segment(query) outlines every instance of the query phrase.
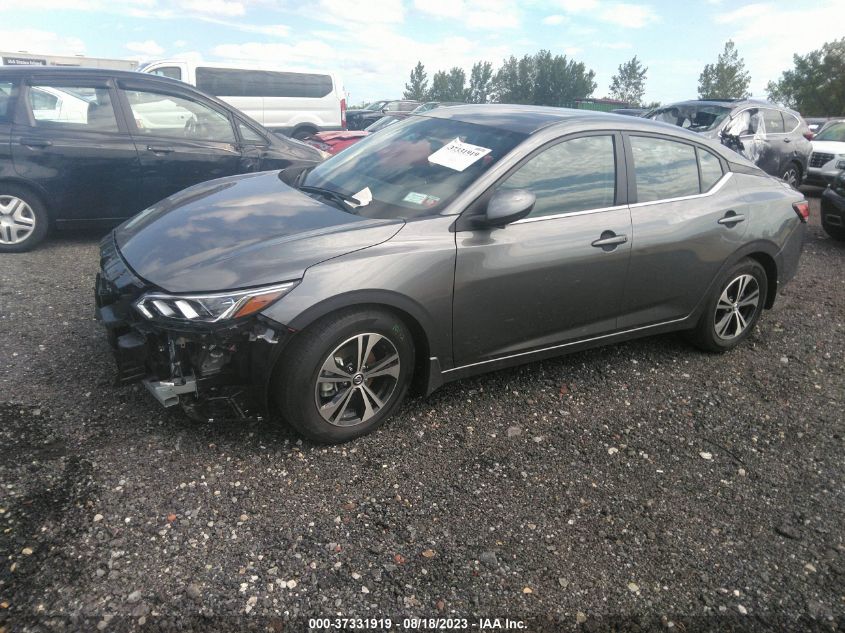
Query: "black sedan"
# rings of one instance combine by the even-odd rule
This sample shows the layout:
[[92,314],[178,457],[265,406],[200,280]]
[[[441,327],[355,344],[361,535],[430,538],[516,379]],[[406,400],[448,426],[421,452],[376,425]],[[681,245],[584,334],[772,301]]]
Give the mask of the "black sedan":
[[278,137],[234,108],[181,82],[162,77],[137,73],[97,69],[40,67],[0,67],[0,252],[25,252],[41,241],[51,227],[113,226],[175,192],[204,181],[237,174],[284,168],[296,164],[313,165],[323,159],[323,153],[297,141]]

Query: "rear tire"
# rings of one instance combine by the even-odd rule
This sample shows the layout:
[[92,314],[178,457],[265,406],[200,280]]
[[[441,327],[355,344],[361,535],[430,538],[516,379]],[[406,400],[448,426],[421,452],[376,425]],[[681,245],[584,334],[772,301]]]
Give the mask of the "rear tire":
[[49,224],[49,218],[46,208],[40,198],[25,188],[14,185],[0,183],[0,252],[24,252],[33,248],[45,238],[48,232]]
[[801,185],[802,179],[802,175],[800,167],[795,163],[790,163],[785,170],[781,178],[781,179],[797,189]]
[[768,280],[764,267],[755,260],[747,258],[740,261],[725,274],[708,301],[696,327],[687,334],[688,341],[704,351],[720,353],[733,349],[750,335],[761,315],[767,299]]
[[411,333],[401,319],[390,312],[372,309],[350,309],[326,316],[296,336],[282,356],[271,381],[271,393],[283,418],[303,436],[321,443],[338,443],[348,441],[372,432],[386,422],[405,398],[412,378],[415,352]]

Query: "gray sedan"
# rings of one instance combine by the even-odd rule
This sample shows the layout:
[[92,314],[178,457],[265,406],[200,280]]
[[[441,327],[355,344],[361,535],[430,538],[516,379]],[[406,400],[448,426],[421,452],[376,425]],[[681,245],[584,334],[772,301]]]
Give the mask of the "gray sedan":
[[590,347],[681,329],[701,349],[720,353],[741,344],[798,266],[809,206],[800,194],[725,147],[677,127],[631,117],[552,108],[484,104],[437,109],[396,124],[315,167],[226,178],[195,186],[160,202],[119,227],[102,245],[102,270],[97,283],[98,316],[110,333],[122,382],[142,380],[163,406],[181,405],[201,418],[210,393],[216,402],[230,389],[252,388],[263,403],[308,437],[323,442],[346,442],[384,424],[411,389],[428,394],[446,381]]

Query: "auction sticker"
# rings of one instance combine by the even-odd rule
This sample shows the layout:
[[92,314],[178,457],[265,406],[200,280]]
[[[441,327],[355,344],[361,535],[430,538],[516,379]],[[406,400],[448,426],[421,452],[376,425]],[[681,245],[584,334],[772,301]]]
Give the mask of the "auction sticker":
[[460,172],[491,152],[491,149],[462,142],[458,137],[432,154],[428,158],[429,162],[443,166]]

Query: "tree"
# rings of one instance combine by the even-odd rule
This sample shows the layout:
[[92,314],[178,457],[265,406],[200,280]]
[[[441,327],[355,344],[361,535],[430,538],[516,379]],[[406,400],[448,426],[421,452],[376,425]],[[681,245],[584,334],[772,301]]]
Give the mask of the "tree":
[[467,95],[466,82],[466,73],[461,67],[454,67],[448,72],[447,79],[448,90],[446,95],[439,101],[464,101]]
[[449,82],[447,73],[444,71],[438,71],[433,75],[431,87],[426,96],[426,100],[437,101],[446,101],[449,90]]
[[494,100],[501,103],[532,104],[539,105],[562,106],[571,105],[573,101],[589,97],[596,88],[594,71],[587,69],[583,63],[570,60],[565,56],[559,55],[553,56],[549,50],[542,50],[534,55],[526,55],[519,60],[512,56],[504,61],[493,81],[493,90]]
[[707,64],[700,75],[698,92],[701,99],[711,99],[746,98],[750,96],[749,87],[751,79],[749,74],[745,69],[744,60],[740,58],[733,42],[728,40],[723,51],[719,56],[716,64]]
[[467,91],[466,100],[471,103],[486,103],[490,94],[493,75],[492,64],[489,62],[483,62],[479,61],[474,64],[471,70],[469,84]]
[[405,90],[402,98],[421,101],[425,100],[428,90],[428,84],[427,75],[425,71],[424,66],[420,60],[411,72],[409,82],[405,84]]
[[615,99],[621,100],[632,106],[638,106],[642,103],[642,99],[645,91],[645,82],[648,68],[643,66],[635,55],[631,60],[619,66],[617,74],[613,76],[610,88],[610,96]]
[[767,89],[770,100],[780,103],[799,111],[806,116],[845,116],[845,38],[823,44],[821,49],[812,51],[805,56],[793,55],[794,69],[785,71],[777,82],[773,81],[769,82]]

